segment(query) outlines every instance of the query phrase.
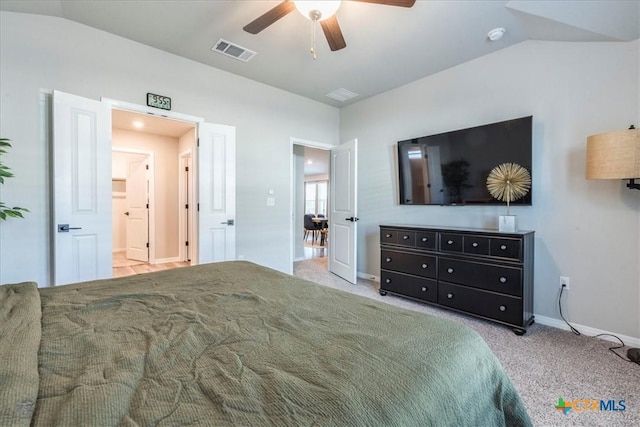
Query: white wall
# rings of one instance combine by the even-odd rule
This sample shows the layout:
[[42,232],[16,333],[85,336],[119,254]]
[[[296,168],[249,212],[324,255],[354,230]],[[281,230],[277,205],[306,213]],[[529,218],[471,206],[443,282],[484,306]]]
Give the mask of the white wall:
[[400,206],[397,201],[395,143],[400,140],[528,115],[534,117],[533,180],[533,207],[512,207],[512,212],[519,216],[520,229],[536,230],[534,313],[558,319],[558,276],[571,276],[571,285],[566,306],[571,322],[636,338],[640,337],[640,191],[626,189],[622,181],[588,181],[584,178],[586,137],[592,134],[624,129],[633,123],[640,124],[639,91],[639,43],[577,43],[525,42],[342,109],[340,139],[347,140],[357,137],[359,141],[359,221],[358,270],[363,273],[379,276],[379,224],[394,223],[497,228],[497,216],[506,210],[499,207]]
[[[49,166],[47,116],[40,103],[40,91],[55,89],[97,100],[103,97],[144,105],[147,91],[172,97],[173,111],[204,118],[208,122],[235,126],[237,139],[237,254],[255,262],[284,271],[290,271],[291,248],[290,227],[290,137],[323,142],[334,145],[338,143],[339,121],[338,109],[119,37],[59,18],[0,11],[0,127],[2,136],[13,140],[14,148],[3,158],[17,175],[1,188],[1,200],[31,209],[25,220],[0,223],[0,283],[34,280],[44,287],[49,283],[50,251]],[[268,208],[265,202],[267,189],[274,189],[277,205]]]

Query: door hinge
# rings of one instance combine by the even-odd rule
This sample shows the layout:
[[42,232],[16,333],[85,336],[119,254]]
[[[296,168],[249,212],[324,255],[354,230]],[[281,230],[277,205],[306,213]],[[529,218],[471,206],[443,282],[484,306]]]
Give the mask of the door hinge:
[[189,209],[189,205],[187,204],[185,204],[185,209]]
[[197,145],[199,148],[200,144],[200,140],[201,139],[197,138]]
[[149,170],[149,165],[147,165],[149,164],[145,165],[146,170]]
[[187,240],[185,243],[185,246],[189,246],[189,242]]
[[149,248],[149,244],[148,241],[146,244],[146,248]]
[[199,213],[199,202],[197,205],[197,210]]
[[149,205],[147,202],[146,207],[148,209],[149,209]]
[[189,171],[189,167],[187,165],[185,168],[186,173],[187,172]]

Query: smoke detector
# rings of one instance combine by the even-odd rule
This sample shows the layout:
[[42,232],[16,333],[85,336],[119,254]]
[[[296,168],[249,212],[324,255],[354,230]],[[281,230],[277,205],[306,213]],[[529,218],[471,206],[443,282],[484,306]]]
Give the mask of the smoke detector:
[[500,40],[503,36],[506,30],[503,28],[495,28],[488,32],[488,37],[490,41],[495,41]]

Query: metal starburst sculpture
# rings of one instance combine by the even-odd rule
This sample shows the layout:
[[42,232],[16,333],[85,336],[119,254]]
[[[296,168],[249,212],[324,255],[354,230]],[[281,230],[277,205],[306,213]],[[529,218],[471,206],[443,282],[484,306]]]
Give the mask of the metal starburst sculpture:
[[503,163],[492,169],[487,178],[487,187],[491,195],[497,199],[506,202],[507,206],[507,215],[509,215],[509,208],[510,202],[517,200],[527,194],[531,186],[531,177],[529,171],[522,166],[515,163]]

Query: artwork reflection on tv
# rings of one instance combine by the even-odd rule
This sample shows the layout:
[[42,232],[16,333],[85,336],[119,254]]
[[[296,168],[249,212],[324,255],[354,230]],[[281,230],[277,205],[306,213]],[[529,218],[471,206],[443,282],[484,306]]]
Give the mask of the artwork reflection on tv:
[[[499,164],[511,162],[524,166],[531,174],[532,158],[532,116],[529,116],[485,125],[406,140],[398,142],[399,203],[410,205],[501,205],[505,203],[492,198],[487,188],[486,180],[491,170]],[[523,197],[510,205],[532,205],[531,190]]]

